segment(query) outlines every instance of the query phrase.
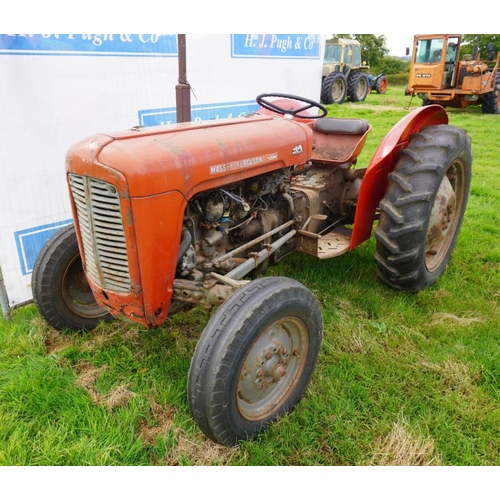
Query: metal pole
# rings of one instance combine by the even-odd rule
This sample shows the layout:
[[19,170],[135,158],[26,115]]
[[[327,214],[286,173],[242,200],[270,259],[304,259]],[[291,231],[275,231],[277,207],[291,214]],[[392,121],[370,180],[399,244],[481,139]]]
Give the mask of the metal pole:
[[190,87],[187,78],[186,49],[186,35],[182,34],[177,36],[178,44],[178,60],[179,74],[178,83],[176,86],[176,117],[178,123],[191,121]]
[[4,284],[4,282],[2,272],[0,267],[0,303],[1,309],[3,312],[5,319],[10,319],[11,314],[10,313],[9,302],[6,290]]

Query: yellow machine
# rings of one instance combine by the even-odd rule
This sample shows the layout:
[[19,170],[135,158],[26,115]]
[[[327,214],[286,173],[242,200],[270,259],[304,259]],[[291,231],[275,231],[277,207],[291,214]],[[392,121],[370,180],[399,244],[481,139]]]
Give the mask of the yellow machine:
[[428,35],[415,35],[414,40],[410,74],[406,94],[412,96],[416,95],[422,99],[423,105],[434,104],[439,104],[445,107],[455,107],[462,108],[472,105],[481,105],[483,114],[499,114],[499,105],[500,75],[498,71],[500,58],[500,52],[494,55],[493,44],[489,44],[488,49],[487,59],[482,61],[476,44],[472,54],[466,54],[460,61],[460,48],[462,41],[462,35],[454,34],[430,34]]

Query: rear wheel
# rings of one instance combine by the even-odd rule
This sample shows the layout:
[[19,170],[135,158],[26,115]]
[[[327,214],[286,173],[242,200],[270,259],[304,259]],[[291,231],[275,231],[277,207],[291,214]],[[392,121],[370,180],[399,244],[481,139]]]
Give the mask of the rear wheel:
[[90,330],[96,327],[100,321],[113,319],[111,315],[97,304],[84,273],[78,247],[74,225],[70,224],[55,234],[46,242],[35,262],[32,277],[32,288],[34,301],[40,313],[50,325],[59,330],[67,329],[82,330]]
[[343,103],[347,95],[347,80],[343,73],[337,72],[332,72],[324,78],[322,85],[321,96],[321,101],[325,104],[339,104]]
[[493,91],[483,95],[481,100],[482,110],[483,114],[500,114],[500,74],[497,74],[497,76],[494,90]]
[[368,77],[365,73],[359,72],[351,73],[349,78],[348,89],[348,99],[352,102],[356,102],[363,101],[366,99],[369,89]]
[[317,299],[307,288],[291,279],[279,277],[266,277],[254,280],[237,291],[218,309],[205,328],[195,350],[188,377],[188,398],[192,414],[200,429],[213,441],[229,446],[235,445],[238,441],[251,438],[281,415],[290,410],[301,398],[315,369],[321,344],[323,327],[321,310]]
[[378,78],[376,82],[375,89],[378,94],[385,94],[388,86],[388,81],[386,76],[384,75],[383,75],[379,77]]
[[433,284],[443,273],[453,251],[463,218],[468,198],[471,175],[472,154],[469,137],[464,130],[446,125],[428,126],[412,137],[406,149],[401,151],[400,158],[389,178],[389,184],[384,198],[380,203],[380,219],[375,234],[377,242],[375,257],[378,267],[378,277],[388,285],[396,289],[416,292]]

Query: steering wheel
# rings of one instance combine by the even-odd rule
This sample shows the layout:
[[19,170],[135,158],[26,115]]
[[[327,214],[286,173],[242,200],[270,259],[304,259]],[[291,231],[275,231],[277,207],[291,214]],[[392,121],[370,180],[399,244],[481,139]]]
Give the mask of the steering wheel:
[[[289,94],[275,93],[270,94],[261,94],[256,98],[256,102],[262,107],[268,110],[284,115],[292,115],[293,117],[305,119],[317,119],[327,116],[328,110],[323,105],[315,101],[305,98]],[[269,97],[275,97],[285,99],[290,99],[307,105],[296,108],[292,107],[288,108],[283,108],[284,103],[282,101],[274,102],[268,100]],[[317,108],[322,112],[317,115],[301,114],[302,112],[312,108]]]

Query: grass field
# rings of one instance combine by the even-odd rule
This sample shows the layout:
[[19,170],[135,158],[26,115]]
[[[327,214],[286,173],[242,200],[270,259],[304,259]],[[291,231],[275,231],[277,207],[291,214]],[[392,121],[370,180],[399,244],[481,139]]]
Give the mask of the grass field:
[[[198,338],[209,316],[202,308],[169,318],[164,327],[153,332],[119,322],[108,323],[87,334],[62,334],[47,326],[32,304],[15,310],[11,321],[0,320],[0,465],[500,465],[500,168],[498,160],[499,116],[481,115],[480,108],[449,110],[450,124],[465,128],[472,138],[474,157],[470,198],[457,246],[444,276],[432,287],[416,295],[395,292],[377,281],[374,258],[375,242],[373,238],[350,253],[324,262],[297,252],[267,274],[289,276],[307,285],[318,296],[323,308],[325,335],[317,369],[307,392],[295,410],[253,440],[231,449],[213,444],[198,430],[190,415],[186,397],[187,371]],[[399,119],[422,103],[405,96],[402,87],[389,88],[386,95],[370,94],[365,102],[329,106],[330,116],[367,118],[373,129],[358,164],[365,167],[383,137]]]

